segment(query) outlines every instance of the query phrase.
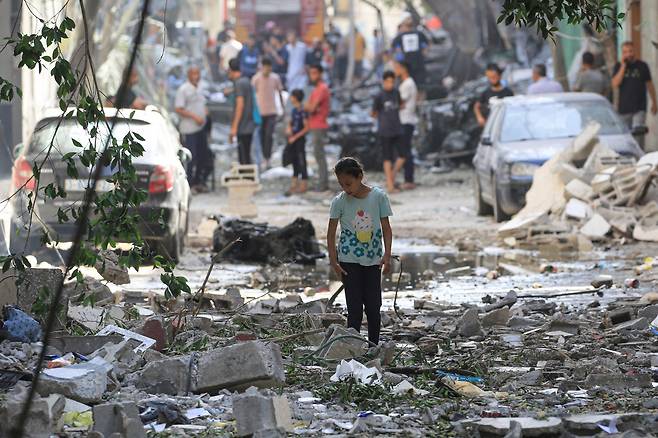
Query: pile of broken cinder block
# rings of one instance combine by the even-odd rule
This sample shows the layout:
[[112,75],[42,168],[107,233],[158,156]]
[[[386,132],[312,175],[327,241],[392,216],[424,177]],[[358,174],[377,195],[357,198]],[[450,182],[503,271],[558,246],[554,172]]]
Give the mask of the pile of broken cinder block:
[[648,241],[658,241],[658,193],[654,181],[658,173],[658,152],[648,153],[638,161],[633,158],[620,155],[599,141],[598,134],[601,125],[593,123],[586,127],[570,146],[552,158],[536,171],[531,189],[527,193],[525,207],[507,223],[499,227],[499,235],[512,245],[521,242],[529,246],[548,244],[560,246],[560,250],[574,249],[584,253],[591,250],[593,241],[601,241],[612,237]]

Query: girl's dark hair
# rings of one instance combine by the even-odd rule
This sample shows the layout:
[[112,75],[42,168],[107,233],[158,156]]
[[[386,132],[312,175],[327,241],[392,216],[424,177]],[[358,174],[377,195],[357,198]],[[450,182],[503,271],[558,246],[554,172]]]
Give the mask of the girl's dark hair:
[[334,172],[337,176],[342,175],[349,175],[355,178],[360,177],[364,175],[364,170],[362,165],[357,159],[350,157],[344,157],[339,160],[336,164],[334,168]]
[[299,89],[294,89],[293,91],[292,89],[291,95],[297,99],[297,101],[301,102],[305,101],[304,100],[305,95],[303,90]]

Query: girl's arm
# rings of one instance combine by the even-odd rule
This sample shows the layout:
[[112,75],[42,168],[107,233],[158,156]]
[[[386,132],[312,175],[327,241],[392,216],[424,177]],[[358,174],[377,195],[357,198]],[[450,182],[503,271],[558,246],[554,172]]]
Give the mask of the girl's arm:
[[336,232],[338,223],[338,219],[330,219],[329,221],[327,233],[327,242],[330,264],[338,276],[347,275],[338,262],[337,256],[336,239]]
[[391,270],[392,239],[392,229],[390,224],[389,217],[382,217],[381,220],[381,224],[384,243],[385,251],[384,255],[381,262],[382,270],[384,274],[389,274]]
[[293,135],[290,140],[291,143],[296,141],[300,138],[308,133],[310,129],[308,123],[308,119],[304,117],[304,128],[299,132]]

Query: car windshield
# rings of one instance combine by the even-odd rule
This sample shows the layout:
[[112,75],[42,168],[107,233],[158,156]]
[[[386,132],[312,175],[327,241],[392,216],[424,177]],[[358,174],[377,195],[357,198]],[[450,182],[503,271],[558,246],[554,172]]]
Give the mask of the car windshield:
[[580,134],[586,125],[593,121],[598,122],[601,126],[600,135],[607,135],[623,134],[629,131],[614,111],[611,106],[600,101],[569,101],[561,102],[534,103],[523,105],[509,105],[505,110],[500,137],[501,143],[532,140],[540,140],[575,137]]
[[[53,139],[54,150],[63,155],[70,152],[81,152],[81,148],[75,145],[74,139],[85,148],[89,145],[90,136],[87,131],[81,127],[75,119],[64,120],[57,129],[59,119],[55,118],[41,121],[36,127],[31,139],[27,152],[31,155],[38,155],[46,150]],[[143,137],[144,141],[138,140],[144,148],[144,154],[140,159],[152,160],[166,153],[165,143],[161,138],[162,134],[150,124],[140,121],[120,119],[115,123],[112,133],[117,142],[122,142],[124,138],[129,132],[137,133]],[[101,123],[98,127],[98,133],[96,137],[96,147],[99,151],[104,147],[108,134],[108,125]]]

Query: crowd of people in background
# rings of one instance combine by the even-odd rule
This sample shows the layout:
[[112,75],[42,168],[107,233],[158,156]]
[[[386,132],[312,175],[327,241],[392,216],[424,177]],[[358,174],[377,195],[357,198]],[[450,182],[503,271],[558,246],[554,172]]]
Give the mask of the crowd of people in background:
[[[238,157],[240,164],[252,164],[252,141],[256,134],[261,148],[263,169],[270,169],[277,123],[285,128],[286,147],[284,151],[284,165],[293,165],[293,178],[287,194],[306,192],[309,188],[305,149],[307,138],[316,162],[318,179],[315,191],[328,190],[328,171],[325,150],[332,89],[346,85],[350,46],[354,49],[353,84],[373,76],[381,80],[382,88],[373,105],[372,115],[378,122],[378,143],[383,156],[387,190],[391,192],[414,189],[414,160],[411,144],[418,120],[417,104],[424,99],[424,87],[428,80],[425,59],[430,43],[425,33],[420,31],[410,15],[406,14],[401,19],[396,33],[388,47],[379,29],[375,29],[371,38],[371,68],[366,72],[367,45],[365,36],[356,28],[353,42],[330,22],[324,36],[304,42],[294,30],[285,31],[274,22],[268,22],[260,32],[247,36],[242,43],[237,40],[235,32],[228,25],[218,36],[211,71],[216,80],[227,78],[233,82],[233,87],[226,90],[233,102],[233,114],[230,131],[230,141],[237,141]],[[609,97],[612,90],[619,90],[619,113],[630,128],[644,125],[647,111],[658,112],[655,90],[648,65],[635,57],[632,42],[623,43],[621,62],[616,65],[611,78],[594,65],[594,55],[588,51],[582,54],[582,67],[572,87],[573,91],[594,92]],[[199,71],[195,68],[188,70],[188,79],[178,90],[175,103],[176,111],[181,117],[181,132],[184,144],[194,155],[189,171],[191,184],[203,186],[206,170],[204,166],[208,153],[207,136],[209,122],[205,102],[197,87]],[[489,85],[472,107],[479,126],[485,126],[489,112],[490,98],[503,98],[514,94],[503,79],[503,70],[496,64],[488,64],[485,72]],[[526,94],[560,93],[564,91],[562,83],[549,77],[547,65],[539,63],[532,67],[532,82]],[[396,180],[399,174],[405,175],[402,184]],[[651,107],[647,101],[647,92],[651,99]],[[284,100],[283,91],[290,97]]]

